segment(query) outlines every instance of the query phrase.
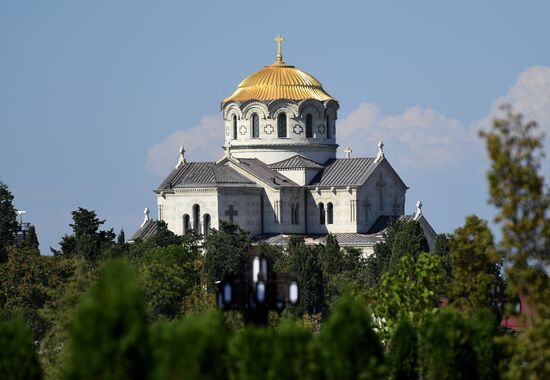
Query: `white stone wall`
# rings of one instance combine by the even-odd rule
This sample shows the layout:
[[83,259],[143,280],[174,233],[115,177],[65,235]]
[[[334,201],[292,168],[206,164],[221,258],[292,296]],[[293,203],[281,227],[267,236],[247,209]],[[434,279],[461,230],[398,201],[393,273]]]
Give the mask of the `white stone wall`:
[[261,213],[261,188],[225,187],[219,189],[218,208],[217,217],[221,220],[231,220],[228,214],[230,207],[239,214],[233,216],[233,221],[238,224],[242,228],[249,231],[252,236],[256,235],[261,233],[262,224]]
[[[337,187],[332,189],[328,188],[311,189],[308,196],[308,233],[350,233],[357,232],[356,208],[357,192],[355,188]],[[320,203],[323,203],[325,211],[325,224],[320,224]],[[328,203],[332,203],[333,207],[333,223],[329,225],[328,210]]]
[[358,232],[367,232],[380,215],[399,216],[404,214],[405,195],[406,189],[392,171],[387,164],[381,163],[375,170],[366,182],[358,191]]
[[190,217],[190,225],[193,226],[193,205],[198,204],[200,207],[200,218],[199,222],[201,234],[203,231],[203,218],[204,214],[209,214],[211,219],[211,227],[217,228],[219,222],[218,215],[218,197],[217,190],[213,188],[204,188],[200,189],[176,189],[174,194],[167,193],[164,197],[157,195],[158,219],[166,222],[170,231],[181,235],[183,232],[183,216],[187,213]]

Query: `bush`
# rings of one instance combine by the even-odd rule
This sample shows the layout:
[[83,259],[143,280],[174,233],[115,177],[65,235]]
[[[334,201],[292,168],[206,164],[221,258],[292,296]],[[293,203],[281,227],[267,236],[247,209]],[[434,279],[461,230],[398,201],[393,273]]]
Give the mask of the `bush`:
[[390,379],[395,380],[411,380],[418,379],[418,333],[416,328],[413,323],[406,319],[402,319],[397,325],[393,333],[387,356],[388,367],[390,374]]
[[42,379],[42,373],[33,342],[31,333],[23,321],[18,318],[17,319],[8,321],[0,322],[0,378],[5,380],[28,379]]
[[69,352],[70,357],[67,378],[72,379],[143,379],[148,375],[148,348],[147,319],[142,299],[134,273],[129,266],[120,262],[114,261],[106,263],[100,272],[98,282],[92,289],[89,295],[85,297],[77,308],[74,319],[69,327]]
[[228,334],[219,312],[212,312],[201,316],[194,316],[164,324],[158,324],[153,327],[151,340],[153,349],[153,364],[152,379],[221,379],[226,378],[227,369],[226,364]]
[[324,366],[324,371],[327,379],[378,379],[382,377],[383,367],[383,348],[381,343],[371,327],[371,321],[363,300],[357,297],[346,297],[339,302],[321,329],[318,339],[319,348]]
[[311,347],[312,339],[311,333],[304,327],[295,321],[286,319],[280,323],[273,341],[273,352],[268,375],[268,379],[274,380],[295,379],[314,379],[315,377],[312,373]]
[[264,378],[270,369],[273,350],[273,336],[272,331],[266,328],[252,327],[246,327],[237,333],[229,342],[229,378],[236,380],[255,380]]

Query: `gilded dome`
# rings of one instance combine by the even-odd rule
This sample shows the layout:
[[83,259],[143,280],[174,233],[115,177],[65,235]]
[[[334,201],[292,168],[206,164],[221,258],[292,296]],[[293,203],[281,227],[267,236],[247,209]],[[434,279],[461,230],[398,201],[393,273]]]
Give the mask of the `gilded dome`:
[[297,101],[308,99],[315,99],[321,101],[334,100],[322,87],[321,83],[311,75],[291,65],[290,66],[280,61],[268,66],[267,66],[245,78],[238,86],[237,90],[231,95],[223,100],[224,103],[231,101],[243,102],[251,99],[262,100],[288,99]]

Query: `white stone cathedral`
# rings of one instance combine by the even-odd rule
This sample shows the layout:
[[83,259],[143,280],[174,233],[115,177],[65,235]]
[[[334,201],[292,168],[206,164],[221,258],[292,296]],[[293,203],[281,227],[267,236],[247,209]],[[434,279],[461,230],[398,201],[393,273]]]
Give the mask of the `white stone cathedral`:
[[[177,234],[186,234],[192,230],[205,235],[213,228],[217,229],[221,220],[233,221],[250,232],[256,242],[284,245],[290,235],[301,234],[309,244],[323,243],[328,233],[335,234],[341,246],[352,246],[363,250],[365,254],[371,253],[375,244],[381,241],[383,231],[391,220],[398,218],[420,221],[431,248],[436,234],[423,216],[419,201],[414,215],[404,215],[406,186],[384,155],[382,141],[378,145],[377,157],[353,158],[349,147],[344,150],[345,158],[337,158],[336,123],[339,103],[324,90],[320,82],[309,74],[283,61],[280,46],[282,39],[277,36],[278,52],[275,63],[263,68],[244,79],[233,94],[223,100],[221,106],[225,127],[225,138],[223,157],[216,162],[188,162],[182,147],[177,165],[157,189],[158,219],[166,222],[170,230]],[[153,235],[156,225],[146,209],[145,220],[131,240],[144,239]]]

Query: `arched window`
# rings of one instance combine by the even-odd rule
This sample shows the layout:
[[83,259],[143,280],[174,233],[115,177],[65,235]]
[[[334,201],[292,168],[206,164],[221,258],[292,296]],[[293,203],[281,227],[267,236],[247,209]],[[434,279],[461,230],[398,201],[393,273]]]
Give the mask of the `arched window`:
[[324,205],[323,203],[319,203],[319,224],[325,225],[325,210]]
[[200,206],[197,204],[196,203],[193,207],[193,228],[196,234],[200,234]]
[[281,112],[278,116],[277,121],[277,125],[278,137],[281,138],[286,138],[287,136],[287,121],[286,114]]
[[252,116],[252,138],[258,138],[259,136],[259,118],[257,114],[255,112]]
[[184,214],[186,215],[183,215],[183,235],[185,235],[189,232],[190,228],[190,218],[188,214]]
[[327,202],[327,224],[333,224],[333,204],[329,202],[328,204]]
[[237,139],[237,117],[235,114],[233,117],[233,139]]
[[327,115],[326,119],[327,129],[326,134],[327,132],[327,138],[331,138],[331,120],[330,115]]
[[311,114],[307,114],[306,117],[306,137],[309,137],[307,138],[313,137],[312,117],[312,115]]
[[209,214],[204,214],[203,219],[203,228],[205,238],[207,236],[208,236],[211,226],[211,219]]

